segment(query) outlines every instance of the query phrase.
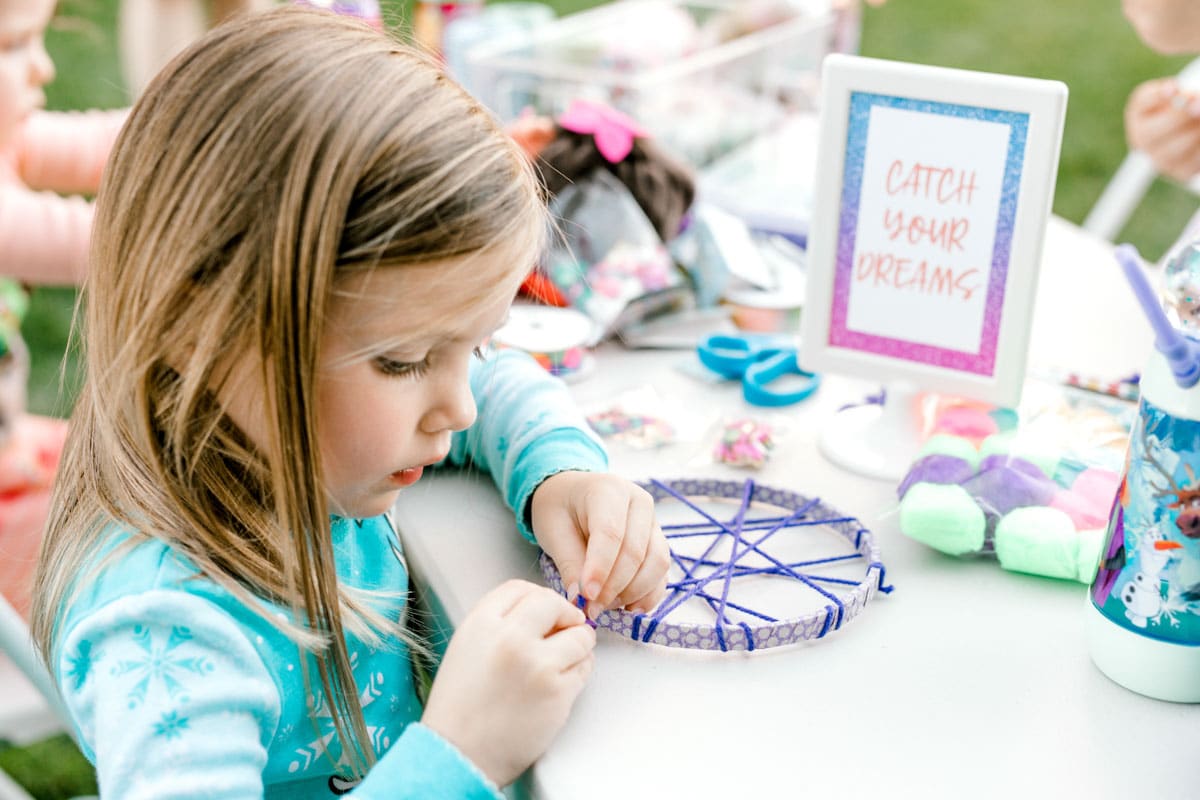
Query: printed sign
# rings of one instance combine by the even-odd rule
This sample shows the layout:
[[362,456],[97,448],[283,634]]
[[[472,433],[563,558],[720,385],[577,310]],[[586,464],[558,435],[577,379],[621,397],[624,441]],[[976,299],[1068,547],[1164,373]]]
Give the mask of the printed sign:
[[802,359],[806,367],[908,380],[924,389],[959,392],[1002,403],[1014,402],[1021,383],[1042,236],[1054,183],[1066,89],[1059,83],[840,56],[826,59],[824,112],[814,222],[810,235],[809,294],[805,308]]

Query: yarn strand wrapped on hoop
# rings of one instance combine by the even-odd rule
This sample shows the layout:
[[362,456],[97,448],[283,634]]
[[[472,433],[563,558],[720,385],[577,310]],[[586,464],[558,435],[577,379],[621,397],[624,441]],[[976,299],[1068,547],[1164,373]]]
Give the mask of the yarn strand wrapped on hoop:
[[[678,648],[727,651],[751,651],[822,638],[855,618],[878,592],[890,593],[894,587],[885,584],[885,569],[871,533],[858,520],[824,504],[819,498],[808,498],[792,491],[761,486],[752,480],[676,479],[651,481],[641,484],[655,499],[662,527],[671,545],[672,568],[666,597],[654,611],[642,615],[615,608],[598,615],[597,625],[637,641]],[[554,589],[563,593],[562,580],[552,560],[543,552],[540,563],[545,578]]]

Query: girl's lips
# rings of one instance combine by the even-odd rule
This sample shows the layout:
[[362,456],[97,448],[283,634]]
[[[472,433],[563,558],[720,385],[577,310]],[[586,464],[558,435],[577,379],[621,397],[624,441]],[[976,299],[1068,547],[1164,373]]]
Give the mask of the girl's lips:
[[422,477],[424,466],[419,466],[413,468],[405,469],[392,474],[390,477],[393,483],[401,487],[407,487],[413,485]]

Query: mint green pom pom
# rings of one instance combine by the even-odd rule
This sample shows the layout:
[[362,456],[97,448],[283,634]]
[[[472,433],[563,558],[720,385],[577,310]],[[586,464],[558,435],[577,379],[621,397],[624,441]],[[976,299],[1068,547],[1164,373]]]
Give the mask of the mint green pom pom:
[[978,552],[984,545],[986,524],[985,515],[965,489],[957,485],[921,482],[910,487],[900,504],[900,528],[904,534],[937,550],[952,555],[961,555]]
[[1070,580],[1079,580],[1081,546],[1085,540],[1077,531],[1070,517],[1064,511],[1049,507],[1032,506],[1014,509],[1000,519],[995,529],[995,552],[1002,566],[1007,570]]

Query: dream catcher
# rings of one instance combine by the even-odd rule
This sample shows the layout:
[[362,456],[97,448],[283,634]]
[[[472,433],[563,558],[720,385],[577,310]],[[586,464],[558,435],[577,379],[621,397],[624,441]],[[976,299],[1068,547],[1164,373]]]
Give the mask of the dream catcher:
[[[670,545],[672,562],[666,597],[655,610],[641,615],[615,608],[598,616],[597,625],[638,641],[680,648],[731,651],[770,648],[822,637],[853,619],[877,592],[889,593],[893,587],[884,585],[885,571],[871,533],[856,519],[795,492],[758,485],[752,480],[677,479],[640,484],[655,498],[657,516]],[[549,584],[562,593],[562,580],[552,560],[543,552],[540,565]]]

